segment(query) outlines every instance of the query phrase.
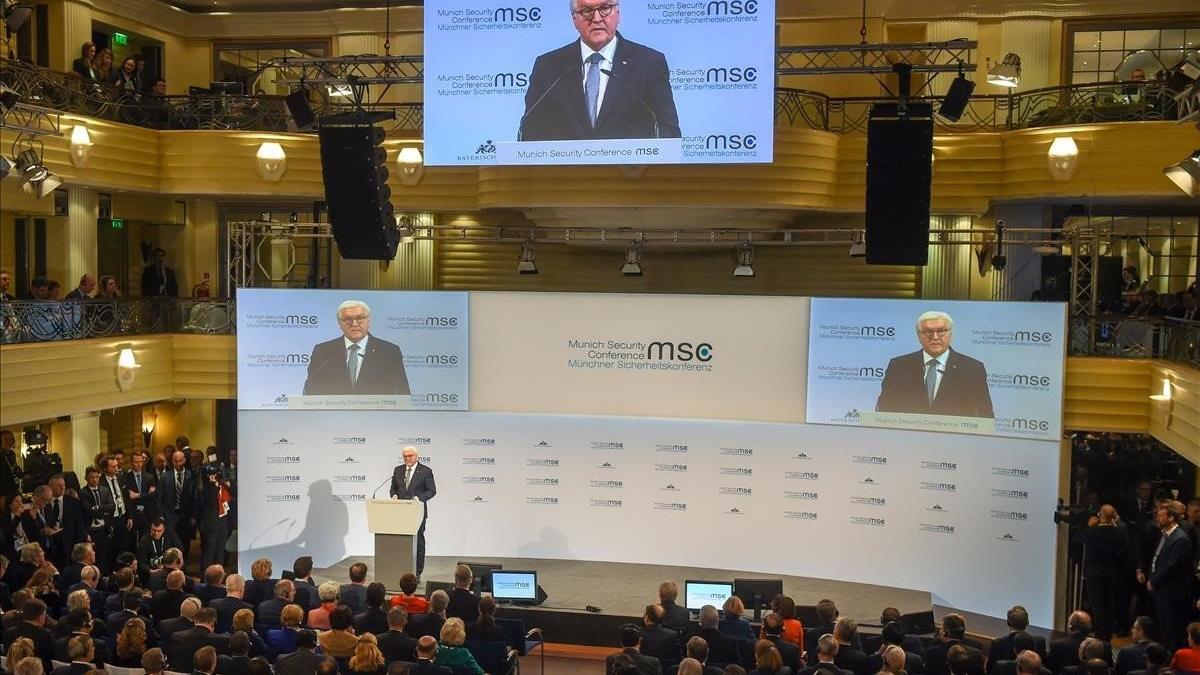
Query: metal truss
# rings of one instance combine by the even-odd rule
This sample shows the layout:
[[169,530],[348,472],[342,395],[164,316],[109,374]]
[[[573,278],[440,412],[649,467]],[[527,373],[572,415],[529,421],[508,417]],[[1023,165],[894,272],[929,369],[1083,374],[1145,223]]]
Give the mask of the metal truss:
[[895,64],[909,64],[913,73],[957,73],[960,67],[966,72],[975,72],[976,66],[972,60],[972,51],[977,48],[977,42],[972,40],[954,40],[945,42],[862,44],[800,47],[781,47],[776,50],[776,75],[803,75],[849,73],[891,73]]
[[58,111],[24,103],[16,103],[0,120],[0,129],[16,132],[20,136],[32,137],[45,136],[62,136],[61,127],[61,115]]
[[258,221],[228,222],[226,259],[228,260],[227,273],[228,288],[232,289],[255,286],[256,279],[261,278],[271,280],[271,274],[263,264],[260,254],[261,247],[268,242],[283,239],[291,245],[295,239],[333,239],[332,225],[325,223],[282,223]]
[[260,67],[260,71],[270,68],[278,69],[280,75],[273,80],[278,84],[293,86],[330,86],[410,84],[421,84],[424,78],[423,55],[380,56],[376,55],[363,55],[321,58],[311,57],[281,57],[268,60]]

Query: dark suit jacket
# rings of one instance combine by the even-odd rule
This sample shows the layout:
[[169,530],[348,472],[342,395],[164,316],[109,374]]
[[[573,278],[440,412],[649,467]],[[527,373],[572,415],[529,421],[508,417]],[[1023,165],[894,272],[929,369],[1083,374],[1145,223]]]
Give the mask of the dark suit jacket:
[[213,633],[206,628],[199,626],[195,626],[189,629],[177,632],[171,636],[167,649],[168,660],[174,673],[193,669],[193,658],[196,651],[205,646],[213,646],[219,654],[229,654],[229,636]]
[[349,583],[340,586],[338,598],[340,603],[345,605],[351,609],[354,614],[362,613],[366,608],[366,586],[361,584]]
[[302,608],[306,612],[319,606],[320,602],[316,586],[311,581],[295,580],[295,595],[294,602]]
[[151,614],[160,625],[165,620],[180,617],[180,607],[187,594],[181,590],[175,591],[164,589],[153,594],[150,603]]
[[[1015,660],[1016,656],[1013,646],[1013,636],[1015,632],[1010,633],[991,641],[988,652],[987,667],[989,673],[993,670],[993,666],[1000,661]],[[1034,649],[1044,660],[1046,657],[1046,643],[1044,638],[1039,636],[1033,636],[1034,642]]]
[[[1016,660],[1003,660],[994,664],[989,664],[989,668],[992,675],[1018,675]],[[1052,675],[1051,671],[1043,667],[1040,675]]]
[[867,655],[859,649],[852,646],[851,645],[839,645],[839,649],[835,658],[835,663],[838,667],[861,675],[866,673],[865,666],[867,659]]
[[835,664],[819,664],[811,666],[798,671],[795,671],[797,675],[815,675],[818,670],[821,669],[832,671],[841,675],[859,675],[848,670],[838,668]]
[[226,590],[224,586],[210,585],[201,583],[194,586],[193,591],[197,598],[201,601],[204,606],[208,606],[211,601],[226,596]]
[[[480,598],[469,590],[456,588],[449,593],[449,602],[446,613],[450,617],[457,617],[463,620],[464,624],[468,625],[475,622],[478,617],[478,610]],[[414,482],[417,474],[414,471]]]
[[3,632],[3,642],[6,654],[15,640],[22,637],[28,638],[33,642],[35,654],[42,660],[44,672],[50,672],[54,669],[52,662],[54,656],[55,640],[50,630],[22,621],[12,628],[6,628]]
[[941,641],[927,648],[925,654],[926,674],[931,675],[949,675],[950,671],[947,658],[950,647],[956,644],[963,646],[968,652],[970,658],[968,668],[969,675],[983,675],[984,671],[983,653],[978,649],[961,640],[951,640],[949,641]]
[[417,641],[402,631],[389,630],[377,636],[378,647],[388,663],[399,660],[406,661],[414,661]]
[[[179,517],[196,518],[199,506],[199,496],[195,473],[189,468],[185,468],[180,499],[180,507]],[[159,480],[157,494],[159,498],[161,513],[169,518],[175,517],[174,507],[176,494],[174,469],[168,469]]]
[[664,610],[664,618],[661,624],[665,627],[680,633],[686,632],[688,628],[690,617],[688,610],[674,602],[664,601],[660,603]]
[[670,75],[665,56],[660,52],[628,40],[618,32],[612,68],[594,127],[590,121],[584,84],[584,66],[579,39],[539,56],[534,63],[525,97],[525,110],[519,130],[519,139],[524,141],[650,138],[680,138],[681,131],[670,83]]
[[[98,668],[103,669],[104,665],[112,661],[113,657],[106,641],[101,639],[93,639],[95,652],[93,662]],[[56,639],[55,646],[54,660],[66,662],[70,662],[71,660],[68,655],[69,640],[77,635],[72,633]]]
[[[57,668],[51,671],[51,675],[88,675],[86,674],[95,668],[91,663],[78,663],[72,662],[68,665]],[[97,663],[96,666],[101,665]]]
[[172,636],[177,633],[188,630],[194,627],[193,621],[182,616],[161,621],[158,628],[161,638],[162,646],[165,650],[170,643]]
[[951,349],[934,401],[930,404],[924,383],[925,373],[924,356],[921,350],[891,359],[885,372],[875,410],[881,412],[888,412],[992,418],[994,414],[987,382],[986,369],[981,362]]
[[294,652],[280,656],[276,661],[274,671],[275,675],[313,675],[318,665],[331,657],[316,653],[310,649],[299,649]]
[[1159,555],[1153,562],[1147,580],[1155,596],[1172,597],[1189,597],[1191,588],[1193,557],[1192,543],[1181,527],[1176,527],[1167,538]]
[[[663,675],[663,670],[659,659],[642,654],[637,649],[627,648],[620,652],[631,657],[636,665],[638,670],[641,675]],[[613,675],[613,659],[615,655],[606,656],[606,675]]]
[[1144,655],[1146,646],[1150,643],[1150,640],[1143,640],[1120,649],[1117,656],[1115,664],[1115,670],[1118,675],[1126,675],[1133,671],[1145,669]]
[[147,633],[147,644],[151,647],[157,646],[159,636],[153,624],[153,622],[138,614],[124,610],[109,614],[106,618],[109,633],[115,643],[115,637],[118,636],[128,620],[135,617],[140,618],[146,623]]
[[[160,504],[158,500],[157,483],[153,473],[146,471],[141,471],[141,491],[137,490],[137,478],[132,469],[124,472],[121,477],[121,484],[125,491],[124,498],[129,510],[139,522],[147,523],[158,517],[161,513]],[[132,497],[131,493],[136,491],[139,495],[136,499]],[[155,487],[155,493],[149,493],[150,487]]]
[[254,610],[253,606],[238,598],[230,597],[222,597],[210,601],[209,606],[217,611],[217,620],[216,627],[218,632],[224,633],[231,632],[233,616],[239,609],[249,609]]
[[[418,661],[410,665],[409,671],[410,675],[453,675],[453,672],[449,667],[441,666],[429,661]],[[277,667],[275,675],[281,675]]]
[[[57,525],[62,528],[62,532],[50,538],[50,546],[49,557],[56,560],[67,560],[74,544],[83,542],[87,534],[87,524],[84,519],[81,503],[77,498],[65,494],[62,498],[62,510]],[[48,521],[50,511],[49,506],[47,507]],[[56,524],[47,522],[50,526]]]
[[103,481],[97,487],[99,493],[93,493],[92,489],[86,486],[82,487],[80,491],[80,499],[84,516],[84,528],[90,531],[95,523],[103,523],[108,526],[115,526],[114,517],[116,506],[113,496],[107,485]]
[[82,57],[73,60],[72,70],[86,81],[92,82],[96,80],[96,75],[89,62]]
[[411,636],[418,639],[426,634],[435,637],[435,639],[440,639],[440,631],[445,621],[440,615],[430,614],[417,614],[409,616],[409,621],[406,625],[405,630]]
[[219,655],[218,660],[216,675],[245,675],[248,669],[248,665],[250,660],[250,656],[234,657],[235,656]]
[[1079,664],[1078,649],[1085,636],[1079,635],[1071,635],[1052,641],[1049,646],[1044,666],[1055,673],[1060,673],[1065,667]]
[[702,638],[707,642],[709,649],[709,663],[722,665],[722,666],[738,662],[738,645],[735,639],[724,634],[719,629],[701,628],[696,631],[696,635]]
[[[140,574],[149,577],[151,573],[151,559],[160,555],[170,548],[182,548],[182,544],[174,531],[167,529],[161,539],[160,550],[156,550],[154,542],[149,534],[141,537],[137,543],[135,554]],[[165,586],[165,575],[158,575],[162,578],[162,582]]]
[[640,650],[643,655],[657,658],[664,667],[668,668],[681,660],[682,652],[679,634],[674,631],[659,625],[653,625],[642,628],[642,642]]
[[378,635],[388,631],[387,612],[380,608],[372,608],[368,607],[365,611],[354,616],[353,623],[356,634],[361,635],[368,632]]
[[[906,659],[905,664],[905,671],[912,675],[921,675],[925,673],[926,667],[923,658],[917,654],[906,650],[905,655]],[[883,659],[881,655],[877,654],[869,654],[865,663],[863,672],[869,675],[877,673],[883,669]]]
[[261,624],[270,628],[277,628],[281,627],[281,611],[288,602],[279,598],[273,598],[260,603],[255,610],[256,623]]
[[[177,297],[179,292],[175,273],[172,268],[164,266],[161,275],[156,265],[149,265],[144,267],[141,279],[141,294],[143,298],[164,297]],[[176,666],[172,662],[172,667]]]
[[420,500],[424,506],[424,510],[426,517],[428,512],[427,502],[436,495],[436,487],[432,468],[418,462],[414,468],[412,478],[407,490],[404,486],[404,478],[407,467],[403,464],[395,467],[389,491],[389,496],[405,499],[415,498]]
[[794,670],[799,670],[801,667],[801,651],[798,646],[783,639],[779,636],[775,635],[769,635],[764,638],[770,640],[776,647],[780,654],[784,665],[790,667]]
[[306,380],[303,391],[304,395],[344,395],[351,394],[374,395],[410,395],[410,390],[399,346],[369,333],[365,354],[359,354],[361,360],[357,382],[351,384],[346,364],[347,354],[344,336],[315,345],[310,357]]

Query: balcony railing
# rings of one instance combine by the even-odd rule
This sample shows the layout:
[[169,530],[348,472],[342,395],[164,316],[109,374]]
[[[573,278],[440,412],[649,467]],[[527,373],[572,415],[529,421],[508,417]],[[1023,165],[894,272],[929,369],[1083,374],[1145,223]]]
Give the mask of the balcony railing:
[[18,301],[0,303],[0,340],[4,343],[27,343],[105,337],[171,333],[234,334],[236,325],[235,306],[233,300],[167,299],[146,300]]
[[[287,131],[290,119],[283,97],[267,95],[246,96],[213,94],[157,97],[146,94],[136,98],[118,87],[86,82],[72,73],[62,73],[10,59],[0,59],[0,80],[15,90],[25,102],[66,112],[153,128],[265,131]],[[1067,85],[1027,91],[1016,94],[973,96],[958,123],[936,118],[938,133],[990,131],[1104,122],[1176,120],[1178,107],[1171,91],[1160,82],[1120,82]],[[837,98],[802,89],[776,88],[774,119],[777,126],[825,130],[838,133],[865,132],[872,104],[892,98],[860,97]],[[384,104],[374,108],[390,108],[395,112],[397,129],[418,133],[424,125],[422,102]],[[333,98],[331,103],[317,102],[317,114],[335,113],[343,109]],[[940,99],[928,97],[911,99],[938,107]]]
[[1102,356],[1128,358],[1158,358],[1200,368],[1200,321],[1185,321],[1173,318],[1153,319],[1111,315],[1103,315],[1094,317],[1077,317],[1070,320],[1070,354],[1081,356]]

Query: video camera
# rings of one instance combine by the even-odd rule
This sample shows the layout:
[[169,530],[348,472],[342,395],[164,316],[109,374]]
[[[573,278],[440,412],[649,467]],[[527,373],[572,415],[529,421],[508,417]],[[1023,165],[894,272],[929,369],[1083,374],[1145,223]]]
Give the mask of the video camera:
[[48,448],[48,438],[42,431],[35,426],[26,426],[23,431],[23,435],[26,448],[22,485],[23,491],[30,491],[37,486],[47,483],[52,475],[63,472],[62,459],[58,453],[50,452]]

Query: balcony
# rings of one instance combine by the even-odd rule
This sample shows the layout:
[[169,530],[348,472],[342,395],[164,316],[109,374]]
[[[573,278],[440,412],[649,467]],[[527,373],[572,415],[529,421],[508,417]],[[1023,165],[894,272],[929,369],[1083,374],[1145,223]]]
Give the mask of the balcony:
[[52,342],[56,341],[175,333],[207,335],[227,335],[235,333],[236,319],[234,300],[161,299],[151,300],[19,301],[0,303],[0,343],[9,344]]

